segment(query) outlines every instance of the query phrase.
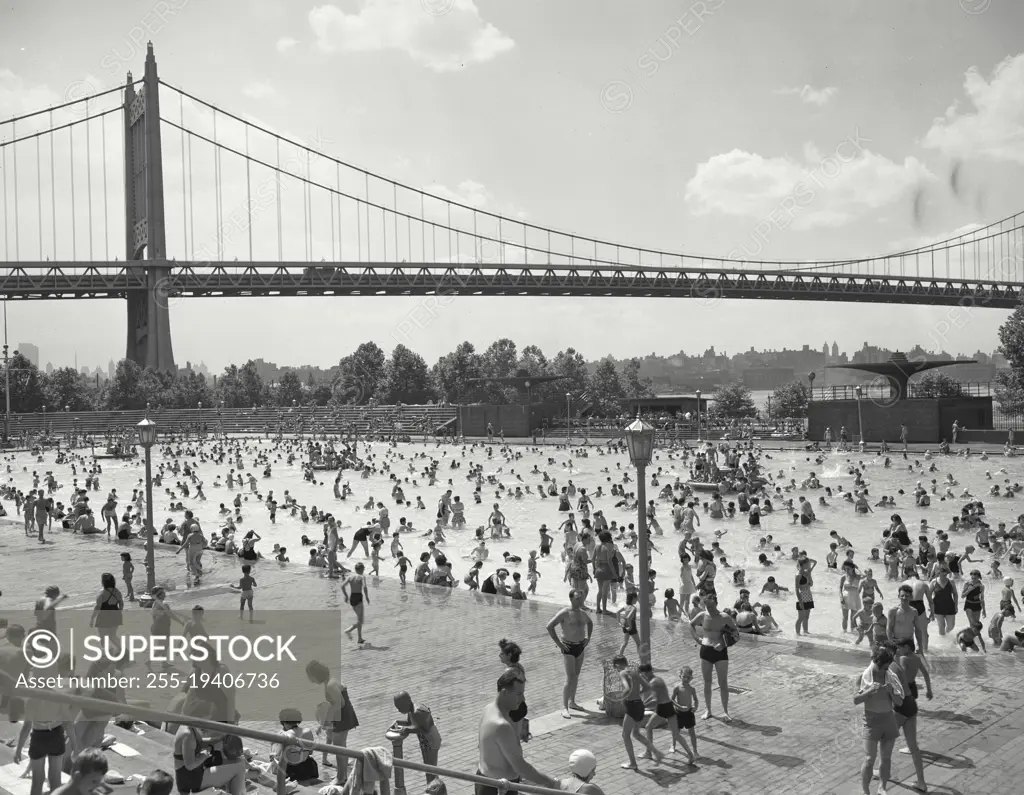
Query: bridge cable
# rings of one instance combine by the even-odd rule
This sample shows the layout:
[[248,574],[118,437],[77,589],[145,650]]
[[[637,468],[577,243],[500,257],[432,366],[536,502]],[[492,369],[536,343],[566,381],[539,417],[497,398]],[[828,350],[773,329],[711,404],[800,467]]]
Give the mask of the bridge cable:
[[[183,207],[182,228],[183,234],[183,255],[189,257],[187,213],[186,170],[185,136],[183,131],[180,131],[181,164],[182,180],[182,197]],[[179,94],[179,116],[182,126],[184,126],[183,101],[184,97]]]
[[6,263],[10,261],[9,250],[9,245],[8,224],[7,219],[8,215],[7,210],[8,209],[7,188],[6,148],[0,148],[0,170],[2,179],[4,210],[4,231],[5,259]]
[[[96,99],[112,92],[124,90],[127,86],[120,86],[95,94],[90,95],[86,97],[77,99],[55,106],[50,106],[45,109],[14,117],[4,119],[0,119],[0,126],[10,123],[11,124],[46,113],[50,113],[52,122],[52,111],[59,110],[92,99]],[[133,86],[143,82],[141,78],[131,83]],[[123,110],[123,106],[118,105],[111,110]]]
[[343,257],[343,246],[342,231],[343,227],[342,220],[342,198],[340,194],[341,181],[340,180],[340,165],[336,163],[336,183],[339,194],[337,197],[337,215],[338,237],[338,254]]
[[73,121],[59,126],[33,133],[29,133],[17,138],[5,141],[0,141],[0,148],[5,148],[12,145],[12,151],[15,144],[45,135],[67,129],[111,113],[122,111],[122,107],[115,107],[105,111],[101,112],[85,118]]
[[190,259],[194,260],[195,253],[194,208],[194,201],[193,188],[194,182],[192,166],[192,139],[190,135],[187,139],[188,143],[188,212],[189,236],[191,244],[191,254]]
[[17,140],[16,135],[16,126],[12,123],[12,135],[15,136],[14,141],[14,146],[12,149],[14,193],[15,225],[15,259],[20,261],[20,224],[19,215],[17,153],[16,144]]
[[249,261],[252,261],[252,246],[253,206],[251,200],[251,184],[250,169],[248,128],[246,128],[245,133],[246,161],[246,183],[247,191],[248,239]]
[[276,143],[276,160],[277,166],[275,172],[277,176],[275,182],[277,213],[277,232],[278,244],[279,262],[283,262],[282,212],[281,191],[280,145],[280,139]]
[[372,250],[370,224],[370,212],[369,189],[369,174],[366,173],[365,178],[366,214],[367,251],[368,260],[372,260]]
[[107,139],[105,132],[105,116],[101,118],[101,133],[103,157],[103,184],[104,206],[104,220],[105,224],[104,228],[105,258],[109,262],[109,206],[107,188],[107,147],[106,143]]
[[[51,185],[51,206],[52,226],[53,260],[57,261],[56,208],[55,173],[55,136],[51,136],[49,140],[50,142],[50,163]],[[53,125],[53,112],[51,109],[50,114],[50,124]]]
[[335,193],[329,193],[330,205],[331,237],[331,246],[332,256],[331,261],[337,261],[336,255],[335,234]]
[[[93,241],[93,220],[91,182],[91,139],[90,124],[85,124],[86,138],[87,187],[87,200],[89,228],[89,255],[88,259],[92,261],[94,252]],[[88,99],[85,104],[86,110],[86,114],[88,117]]]
[[[792,260],[771,260],[751,261],[682,253],[650,250],[650,253],[660,253],[686,260],[705,260],[716,263],[734,265],[759,264],[769,266],[781,266],[786,265],[799,266],[794,268],[773,268],[777,271],[793,270],[802,272],[825,271],[856,263],[878,263],[893,259],[901,254],[919,253],[930,250],[934,244],[922,247],[900,251],[878,256],[810,264]],[[225,111],[219,110],[225,115],[241,123],[254,128],[265,134],[310,152],[314,152],[352,170],[396,185],[412,192],[421,194],[468,211],[476,209],[465,204],[440,197],[373,173],[363,168],[320,152]],[[515,221],[525,227],[547,232],[549,237],[552,231],[564,236],[616,247],[617,251],[622,248],[635,250],[638,254],[638,268],[643,269],[642,262],[639,258],[640,253],[648,250],[558,231],[520,221]],[[161,81],[163,85],[213,110],[214,106],[171,84]],[[973,232],[938,242],[943,243],[953,243],[960,238],[998,225],[994,223]],[[478,211],[486,216],[499,219],[505,216],[486,211]],[[623,267],[632,267],[618,261],[611,264]],[[679,270],[687,270],[688,266],[682,261]],[[1016,218],[1020,213],[1002,219]],[[851,275],[837,272],[838,276]]]
[[[704,270],[703,260],[721,264],[755,264],[766,265],[789,264],[800,265],[800,268],[783,269],[767,272],[778,275],[798,273],[828,272],[832,268],[872,262],[881,262],[892,260],[892,256],[886,257],[869,258],[861,260],[849,260],[826,263],[801,263],[793,262],[783,263],[779,261],[764,261],[754,262],[743,260],[731,260],[714,257],[701,257],[702,263],[699,267],[690,267],[686,266],[686,260],[698,259],[698,257],[689,255],[682,255],[682,266],[671,270]],[[357,203],[357,228],[361,234],[362,228],[359,217],[359,204],[366,205],[367,258],[372,260],[372,242],[370,238],[370,223],[369,214],[372,209],[377,209],[383,212],[395,212],[390,209],[369,201],[369,173],[364,171],[365,199],[342,191],[340,195],[352,200]],[[238,156],[247,157],[244,153],[226,145],[215,141],[199,133],[186,129],[188,135],[204,141]],[[431,226],[433,243],[433,259],[437,257],[436,232],[438,227],[452,231],[451,227],[445,227],[439,223],[422,218],[422,222]],[[595,266],[608,266],[620,268],[631,268],[618,261],[609,262],[597,259]],[[279,166],[275,169],[274,165],[250,156],[251,160],[257,164],[278,172],[280,180],[281,170]],[[550,237],[552,230],[544,229],[548,236],[548,249],[537,251],[547,254],[548,265],[552,265],[550,257],[552,252],[550,242]],[[865,274],[837,273],[829,273],[836,278],[841,278]],[[308,181],[312,184],[329,192],[335,190],[329,186]],[[492,236],[478,235],[483,240],[498,243]],[[173,127],[181,129],[179,125],[167,119],[162,120]],[[617,256],[620,256],[622,246],[615,244]],[[658,271],[655,267],[645,268],[641,266],[641,270],[648,271]],[[453,202],[446,202],[449,206],[449,215],[451,205],[458,207],[463,206]],[[429,194],[418,192],[421,196],[421,203]],[[397,211],[396,215],[410,217],[407,213]],[[295,178],[305,182],[305,177],[290,175]],[[361,239],[359,245],[360,259],[362,255]],[[496,217],[492,214],[482,212],[481,214]],[[279,259],[284,260],[279,248]],[[280,219],[280,201],[278,208]],[[677,258],[681,255],[669,255]],[[449,249],[449,259],[451,254],[451,249]]]
[[216,211],[215,209],[216,227],[217,249],[218,261],[223,261],[222,218],[221,188],[220,155],[220,151],[217,139],[217,115],[218,111],[214,107],[213,117],[214,159],[215,193]]
[[71,207],[72,233],[72,261],[77,261],[77,231],[75,205],[74,170],[74,156],[73,127],[69,127],[70,177]]
[[44,259],[43,248],[43,232],[42,209],[41,159],[41,150],[40,139],[36,138],[36,145],[37,177],[37,214],[39,247],[39,257],[41,261]]

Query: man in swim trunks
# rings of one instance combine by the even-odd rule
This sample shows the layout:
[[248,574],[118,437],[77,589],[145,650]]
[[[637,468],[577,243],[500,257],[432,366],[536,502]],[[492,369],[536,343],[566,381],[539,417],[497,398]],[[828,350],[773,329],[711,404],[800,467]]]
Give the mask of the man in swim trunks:
[[930,584],[919,579],[916,572],[902,584],[908,586],[912,589],[910,604],[918,614],[916,621],[915,634],[918,646],[922,654],[928,652],[928,624],[935,619],[934,608]]
[[[704,610],[693,617],[690,623],[691,634],[699,647],[699,655],[701,659],[706,710],[701,719],[707,720],[712,717],[711,706],[711,695],[713,683],[713,674],[717,674],[723,711],[723,717],[726,722],[732,721],[728,711],[728,644],[725,636],[727,632],[738,632],[734,621],[730,616],[719,611],[717,595],[709,594],[704,597]],[[703,629],[703,638],[699,637],[696,630],[699,624]]]
[[913,589],[910,585],[905,584],[900,586],[898,593],[899,604],[889,611],[887,630],[887,634],[890,641],[897,645],[902,642],[908,642],[913,651],[916,635],[917,623],[919,616],[917,609],[912,605]]
[[[517,670],[509,668],[497,681],[497,698],[485,707],[479,729],[478,747],[479,751],[478,774],[486,777],[516,783],[524,779],[552,789],[557,789],[560,784],[557,780],[540,772],[524,759],[518,730],[509,717],[509,713],[523,702],[525,682]],[[493,787],[476,783],[474,795],[498,795],[499,790]],[[506,795],[516,795],[515,790],[509,790]]]
[[[566,677],[566,683],[563,689],[563,718],[571,718],[570,709],[584,711],[575,702],[579,679],[584,660],[584,653],[593,633],[593,621],[583,609],[584,595],[582,591],[575,589],[570,592],[570,607],[560,609],[547,625],[547,631],[562,653]],[[562,630],[562,637],[557,636],[556,629],[560,626]]]

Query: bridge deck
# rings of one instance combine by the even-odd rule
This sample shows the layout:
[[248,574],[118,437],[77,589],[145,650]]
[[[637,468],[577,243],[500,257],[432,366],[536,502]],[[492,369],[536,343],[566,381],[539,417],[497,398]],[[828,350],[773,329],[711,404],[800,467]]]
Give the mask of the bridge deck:
[[708,305],[724,299],[754,299],[984,306],[1005,309],[1014,308],[1024,297],[1024,286],[1019,282],[830,273],[822,270],[785,270],[763,271],[717,268],[694,269],[621,267],[599,264],[508,265],[455,265],[424,263],[369,263],[235,262],[227,264],[184,264],[173,261],[146,261],[145,265],[111,262],[0,263],[0,297],[12,299],[117,298],[151,289],[165,301],[196,297],[350,296],[437,296],[439,300],[460,296],[691,298]]

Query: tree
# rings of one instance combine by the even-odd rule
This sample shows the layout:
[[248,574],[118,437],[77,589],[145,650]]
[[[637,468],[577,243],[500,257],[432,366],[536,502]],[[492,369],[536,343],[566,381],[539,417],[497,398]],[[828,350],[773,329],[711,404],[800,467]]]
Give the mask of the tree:
[[89,379],[81,375],[73,367],[64,367],[55,369],[46,379],[46,393],[47,405],[52,406],[54,410],[62,410],[67,406],[72,411],[83,411],[93,409],[96,405],[96,391]]
[[469,383],[471,379],[481,378],[480,356],[476,352],[472,343],[467,341],[462,343],[452,352],[440,358],[432,370],[433,380],[439,396],[451,402],[466,402],[475,394],[477,385]]
[[135,362],[129,359],[123,359],[117,363],[114,376],[110,383],[105,396],[107,410],[140,409],[144,408],[147,401],[141,386],[143,374],[142,368]]
[[[46,376],[42,373],[22,354],[16,351],[9,359],[10,407],[12,413],[40,411],[43,405],[47,405],[47,397],[45,392]],[[6,384],[0,382],[0,392],[5,394]]]
[[382,349],[373,342],[362,343],[351,355],[342,358],[339,362],[340,374],[333,387],[333,400],[338,404],[354,404],[365,405],[376,396],[384,374],[387,357]]
[[802,418],[807,416],[810,393],[807,385],[801,382],[794,382],[777,387],[773,392],[771,398],[771,416],[784,419],[793,418]]
[[719,386],[713,395],[715,414],[721,417],[736,419],[754,417],[757,413],[751,393],[743,384],[737,383]]
[[[517,351],[516,344],[508,338],[502,338],[492,343],[480,357],[480,369],[484,378],[509,378],[515,376],[519,357]],[[486,402],[502,404],[508,404],[515,401],[516,389],[508,385],[497,383],[483,384],[483,394]]]
[[394,404],[399,402],[409,404],[424,404],[436,397],[425,360],[400,343],[394,350],[384,369],[383,381],[378,387],[379,398],[383,403]]
[[168,405],[179,408],[197,408],[201,402],[204,408],[214,408],[216,399],[202,374],[189,370],[175,378],[167,392]]
[[262,378],[259,374],[255,361],[250,359],[238,370],[239,381],[244,402],[242,406],[261,406],[267,402],[268,394],[267,388]]
[[637,399],[654,397],[655,392],[651,378],[640,378],[641,359],[634,357],[624,361],[621,367],[622,371],[621,380],[624,397]]
[[943,373],[931,372],[925,374],[920,378],[913,381],[908,385],[914,398],[919,398],[955,397],[963,394],[963,388],[957,380]]
[[590,379],[586,363],[582,355],[571,347],[557,353],[551,363],[551,374],[563,376],[563,380],[548,383],[542,386],[540,395],[535,394],[538,400],[563,404],[565,393],[579,394],[589,389]]
[[998,371],[995,377],[995,398],[1004,414],[1013,416],[1024,414],[1024,370],[1014,368],[1014,369]]
[[301,405],[305,400],[305,395],[302,383],[297,373],[293,370],[288,370],[282,374],[276,390],[275,397],[277,405],[285,407],[291,407],[293,403]]
[[611,357],[607,357],[599,362],[595,371],[590,380],[590,390],[593,401],[599,411],[606,414],[617,413],[621,410],[621,403],[625,395],[615,362]]

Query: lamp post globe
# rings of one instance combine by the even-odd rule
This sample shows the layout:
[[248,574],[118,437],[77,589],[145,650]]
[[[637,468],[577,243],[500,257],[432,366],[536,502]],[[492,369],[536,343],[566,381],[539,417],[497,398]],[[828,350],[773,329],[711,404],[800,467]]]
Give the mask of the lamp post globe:
[[144,448],[145,456],[146,525],[146,591],[139,598],[140,607],[151,607],[153,603],[153,592],[156,586],[155,573],[155,552],[154,541],[155,529],[153,525],[153,485],[151,469],[151,450],[157,440],[157,424],[146,417],[137,426],[140,445]]
[[626,444],[630,459],[637,470],[637,515],[639,570],[637,574],[640,620],[639,632],[640,636],[640,664],[651,664],[651,613],[649,572],[650,568],[650,556],[646,509],[646,468],[652,461],[656,429],[641,419],[639,415],[625,430]]

